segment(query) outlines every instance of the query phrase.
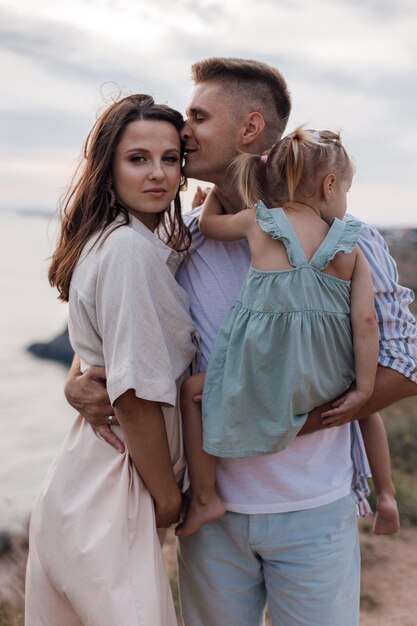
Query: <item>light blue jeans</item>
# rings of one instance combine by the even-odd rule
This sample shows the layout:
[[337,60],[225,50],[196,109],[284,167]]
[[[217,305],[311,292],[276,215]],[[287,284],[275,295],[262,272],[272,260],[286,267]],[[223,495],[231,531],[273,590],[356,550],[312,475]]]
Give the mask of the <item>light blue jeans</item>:
[[181,539],[179,547],[179,570],[182,614],[184,626],[260,626],[263,622],[267,602],[273,626],[359,626],[360,557],[356,513],[356,507],[350,495],[333,503],[312,509],[288,513],[247,515],[227,512],[223,519],[205,525],[191,537]]

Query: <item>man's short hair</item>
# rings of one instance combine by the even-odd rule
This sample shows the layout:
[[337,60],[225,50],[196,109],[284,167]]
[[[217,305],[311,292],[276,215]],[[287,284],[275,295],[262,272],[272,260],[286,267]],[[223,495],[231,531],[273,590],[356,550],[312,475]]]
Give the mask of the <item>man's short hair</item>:
[[284,130],[291,110],[291,97],[284,77],[277,69],[265,63],[249,59],[213,57],[192,64],[192,78],[195,84],[210,81],[222,82],[230,94],[239,96],[242,107],[261,112],[265,120],[266,126],[266,132],[271,141],[271,145],[280,137]]

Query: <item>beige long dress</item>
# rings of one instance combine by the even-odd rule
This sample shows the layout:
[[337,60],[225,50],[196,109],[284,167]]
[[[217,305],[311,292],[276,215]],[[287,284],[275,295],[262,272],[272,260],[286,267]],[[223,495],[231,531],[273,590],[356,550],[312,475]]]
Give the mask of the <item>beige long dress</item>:
[[[171,593],[156,529],[153,502],[131,461],[127,452],[123,455],[98,438],[84,420],[77,418],[48,472],[32,513],[26,596],[26,626],[173,626],[177,624]],[[137,396],[162,403],[173,466],[179,483],[183,480],[185,468],[178,404],[178,387],[195,353],[192,324],[188,314],[188,299],[173,277],[178,257],[139,221],[133,217],[130,224],[116,229],[98,246],[88,245],[73,275],[70,293],[70,334],[72,345],[81,358],[83,370],[92,365],[105,366],[107,375],[107,387],[112,402],[128,389],[134,388]],[[123,439],[121,427],[114,427],[116,434]]]

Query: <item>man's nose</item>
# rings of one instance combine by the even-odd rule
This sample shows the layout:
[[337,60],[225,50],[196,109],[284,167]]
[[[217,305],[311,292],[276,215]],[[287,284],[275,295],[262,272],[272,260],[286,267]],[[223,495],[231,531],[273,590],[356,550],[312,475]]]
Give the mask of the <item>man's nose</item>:
[[184,141],[189,138],[191,134],[189,125],[187,121],[185,121],[184,125],[180,133],[181,139]]

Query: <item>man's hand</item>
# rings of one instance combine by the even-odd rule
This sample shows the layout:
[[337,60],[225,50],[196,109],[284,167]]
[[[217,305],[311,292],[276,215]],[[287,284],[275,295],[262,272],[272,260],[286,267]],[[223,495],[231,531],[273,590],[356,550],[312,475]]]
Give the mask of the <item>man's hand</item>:
[[106,387],[106,376],[104,368],[98,367],[91,367],[82,375],[78,369],[71,367],[64,390],[67,401],[93,426],[99,426],[107,423],[108,416],[114,414],[114,410],[110,402]]
[[[76,355],[68,375],[64,391],[67,401],[88,421],[95,431],[98,436],[114,447],[120,452],[123,453],[125,449],[124,445],[120,440],[112,431],[108,421],[109,416],[114,416],[114,410],[111,404],[106,388],[106,374],[104,368],[98,367],[91,367],[83,374],[80,373],[79,364],[79,359]],[[113,423],[118,423],[113,418]]]

